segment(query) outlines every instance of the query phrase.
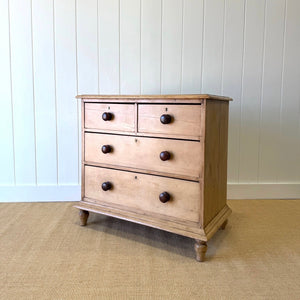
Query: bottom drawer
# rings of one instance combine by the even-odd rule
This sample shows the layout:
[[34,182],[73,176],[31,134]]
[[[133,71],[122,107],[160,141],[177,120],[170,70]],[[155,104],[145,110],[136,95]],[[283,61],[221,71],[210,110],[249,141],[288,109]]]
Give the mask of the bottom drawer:
[[[122,206],[122,208],[149,214],[159,214],[178,219],[191,221],[195,222],[199,222],[201,196],[199,183],[195,182],[156,176],[97,167],[89,166],[85,166],[85,196],[90,201],[110,205]],[[102,189],[102,183],[106,183],[105,187],[106,191]],[[161,198],[159,198],[161,193],[164,193]],[[160,201],[169,200],[164,203]],[[170,200],[167,199],[169,194]]]

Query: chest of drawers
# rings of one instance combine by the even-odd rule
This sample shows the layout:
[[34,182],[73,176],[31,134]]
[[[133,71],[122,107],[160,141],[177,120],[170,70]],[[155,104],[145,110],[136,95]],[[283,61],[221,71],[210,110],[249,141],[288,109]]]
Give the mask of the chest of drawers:
[[224,229],[231,211],[226,202],[227,170],[228,107],[230,98],[208,95],[169,95],[147,96],[122,96],[82,95],[76,97],[81,99],[82,117],[82,199],[75,205],[79,210],[81,225],[85,226],[90,212],[104,214],[168,231],[195,239],[196,260],[203,262],[207,248],[206,243],[219,228]]

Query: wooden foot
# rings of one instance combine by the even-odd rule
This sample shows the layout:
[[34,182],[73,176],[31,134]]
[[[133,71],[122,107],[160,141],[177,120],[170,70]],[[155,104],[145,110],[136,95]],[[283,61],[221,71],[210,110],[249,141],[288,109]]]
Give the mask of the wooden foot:
[[204,261],[206,252],[207,250],[207,243],[204,241],[199,240],[195,240],[195,245],[196,259],[197,261],[202,262]]
[[228,219],[226,219],[220,227],[219,229],[222,230],[224,230],[228,222]]
[[89,215],[89,212],[84,210],[79,210],[79,214],[81,226],[85,226],[87,224],[87,220]]

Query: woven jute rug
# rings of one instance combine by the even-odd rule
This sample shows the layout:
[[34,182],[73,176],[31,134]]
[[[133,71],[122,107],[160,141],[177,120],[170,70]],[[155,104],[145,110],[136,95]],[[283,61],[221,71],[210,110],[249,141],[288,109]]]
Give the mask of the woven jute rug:
[[86,227],[79,227],[78,211],[72,207],[73,203],[0,203],[0,299],[7,299],[290,299],[300,299],[300,200],[233,200],[228,202],[233,211],[226,229],[217,233],[208,243],[207,259],[203,264],[195,261],[192,239],[105,216],[91,214]]

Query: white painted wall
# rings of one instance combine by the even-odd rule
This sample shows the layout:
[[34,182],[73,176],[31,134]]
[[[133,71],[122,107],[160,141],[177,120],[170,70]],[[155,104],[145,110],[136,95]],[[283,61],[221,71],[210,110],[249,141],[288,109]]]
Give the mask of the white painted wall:
[[79,164],[80,153],[79,128],[80,121],[79,106],[73,96],[83,93],[124,94],[209,93],[231,96],[235,99],[230,105],[229,148],[228,166],[229,198],[271,198],[300,197],[300,0],[77,0],[0,0],[0,135],[1,139],[0,156],[0,201],[19,201],[78,200],[80,171]]

